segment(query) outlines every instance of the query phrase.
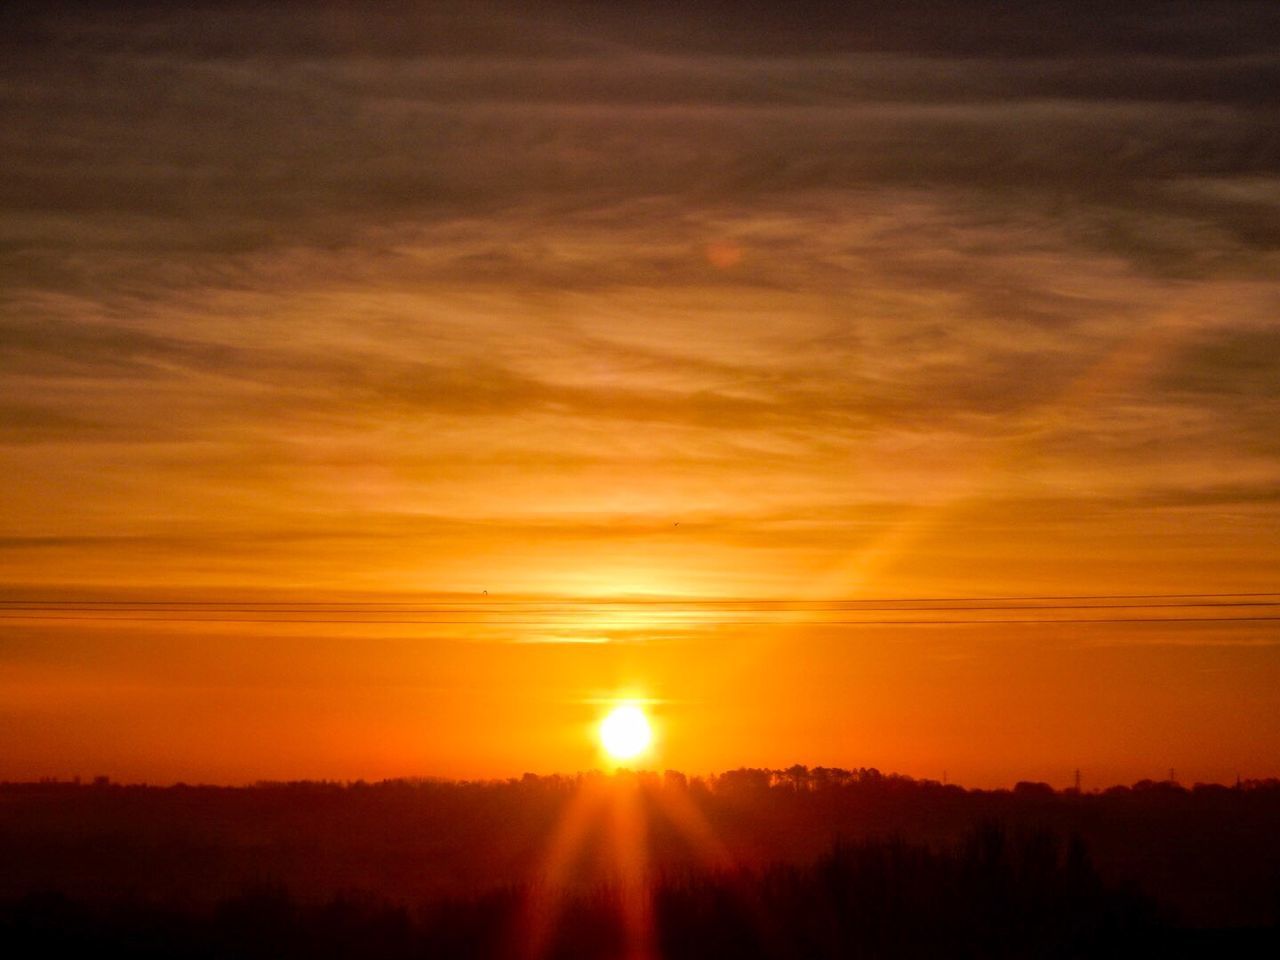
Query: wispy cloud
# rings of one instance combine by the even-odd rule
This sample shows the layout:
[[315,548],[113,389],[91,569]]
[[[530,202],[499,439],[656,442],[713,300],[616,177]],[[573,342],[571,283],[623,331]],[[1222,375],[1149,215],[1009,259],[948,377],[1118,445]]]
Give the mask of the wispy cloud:
[[1058,4],[992,8],[981,20],[948,11],[915,18],[819,3],[803,29],[766,5],[687,9],[545,7],[416,5],[359,12],[345,4],[162,7],[10,6],[0,97],[3,225],[0,229],[0,435],[14,504],[5,550],[117,542],[182,553],[284,527],[377,544],[386,513],[419,543],[475,542],[450,516],[519,532],[519,539],[633,537],[668,517],[715,518],[696,528],[706,549],[722,530],[740,546],[783,536],[768,516],[836,530],[923,504],[984,502],[1012,516],[1039,502],[1082,521],[1109,503],[1144,511],[1267,505],[1280,469],[1273,432],[1280,367],[1273,333],[1280,234],[1280,150],[1275,143],[1278,19],[1268,4],[1067,16]]

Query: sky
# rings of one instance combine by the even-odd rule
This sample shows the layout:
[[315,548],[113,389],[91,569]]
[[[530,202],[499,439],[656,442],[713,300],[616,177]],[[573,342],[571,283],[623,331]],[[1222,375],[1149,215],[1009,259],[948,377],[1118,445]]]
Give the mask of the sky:
[[[1280,485],[1280,8],[1268,3],[1104,4],[425,3],[5,3],[0,20],[0,778],[106,774],[156,782],[418,775],[497,777],[598,765],[591,724],[619,696],[647,702],[659,734],[651,764],[704,772],[746,765],[867,766],[988,787],[1025,779],[1094,783],[1280,775],[1280,622]],[[1137,595],[1123,611],[975,609],[984,598],[1085,597],[1089,607]]]

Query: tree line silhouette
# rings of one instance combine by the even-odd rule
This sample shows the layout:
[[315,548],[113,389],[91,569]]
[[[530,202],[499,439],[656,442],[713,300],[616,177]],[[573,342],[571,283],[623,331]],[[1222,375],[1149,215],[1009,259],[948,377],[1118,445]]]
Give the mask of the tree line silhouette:
[[[1182,942],[1152,902],[1134,893],[1109,887],[1098,877],[1079,838],[1064,841],[1044,830],[1019,835],[985,824],[951,847],[939,849],[895,839],[835,845],[811,863],[699,872],[665,871],[652,882],[651,945],[654,955],[671,958],[988,957],[1058,957],[1115,955]],[[527,885],[508,885],[485,894],[413,907],[370,896],[340,895],[319,902],[294,898],[281,886],[258,887],[224,899],[205,909],[131,900],[94,905],[54,894],[32,894],[0,905],[0,941],[16,956],[119,954],[140,958],[360,958],[364,959],[522,957],[521,920],[532,893]],[[539,955],[549,958],[600,958],[626,955],[627,935],[620,890],[603,883],[572,891],[559,907],[558,921]]]
[[[432,780],[266,783],[241,788],[52,782],[0,785],[0,947],[51,937],[130,946],[135,955],[248,956],[238,936],[276,945],[273,956],[348,956],[324,951],[352,940],[374,945],[359,956],[498,956],[511,945],[496,938],[543,876],[549,841],[587,790],[631,790],[642,813],[658,946],[663,956],[922,956],[944,941],[964,947],[942,951],[955,956],[1096,955],[1100,944],[1165,937],[1170,948],[1204,937],[1271,937],[1280,915],[1280,780],[1250,780],[1232,787],[1151,781],[1089,793],[1024,782],[1009,790],[975,790],[897,775],[796,765],[782,770],[740,769],[709,777],[630,772],[472,782]],[[591,825],[566,877],[560,933],[547,947],[564,956],[604,956],[619,929],[606,826]],[[671,809],[691,810],[728,859],[709,864],[705,850]]]

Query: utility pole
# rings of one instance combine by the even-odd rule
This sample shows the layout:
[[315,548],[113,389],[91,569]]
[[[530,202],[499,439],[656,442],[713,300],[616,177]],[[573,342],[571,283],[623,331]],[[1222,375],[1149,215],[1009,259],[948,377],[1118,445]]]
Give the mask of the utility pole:
[[1077,794],[1081,792],[1081,772],[1079,768],[1076,768],[1074,774],[1074,787]]

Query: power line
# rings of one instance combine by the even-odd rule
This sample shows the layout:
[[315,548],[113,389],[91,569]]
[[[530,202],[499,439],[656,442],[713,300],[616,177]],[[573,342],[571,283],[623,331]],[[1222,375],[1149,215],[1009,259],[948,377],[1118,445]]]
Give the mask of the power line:
[[[131,623],[220,623],[331,625],[454,625],[582,627],[582,620],[514,620],[492,619],[466,620],[422,619],[250,618],[214,616],[206,617],[181,617],[73,616],[33,614],[29,615],[0,615],[0,621]],[[1217,623],[1250,623],[1280,621],[1280,616],[1263,616],[1207,617],[1007,618],[905,620],[901,619],[811,620],[798,622],[803,625],[820,626],[922,626],[1008,624],[1042,625],[1046,624]],[[780,626],[795,625],[798,621],[757,619],[751,620],[706,619],[694,622],[699,625]],[[614,622],[598,627],[604,629],[631,626],[673,626],[681,621],[636,620],[629,623]]]
[[[432,601],[442,605],[459,606],[505,606],[550,603],[561,605],[678,606],[744,604],[758,605],[807,604],[945,603],[1086,601],[1125,600],[1215,600],[1259,598],[1280,598],[1280,591],[1264,592],[1034,595],[854,598],[776,597],[754,599],[742,598],[648,598],[571,597],[559,598],[534,597],[508,600],[482,598]],[[236,599],[230,600],[154,599],[107,600],[87,598],[64,599],[22,598],[0,599],[0,605],[21,605],[47,607],[71,605],[120,606],[280,606],[303,607],[334,606],[409,606],[424,602],[420,600],[320,601]]]
[[[808,604],[797,602],[793,606],[766,608],[747,606],[719,607],[706,611],[697,611],[698,615],[713,616],[721,612],[756,612],[770,616],[792,612],[849,612],[860,610],[871,612],[950,612],[1096,610],[1156,609],[1163,610],[1262,607],[1280,607],[1280,600],[1262,601],[1226,601],[1147,603],[1040,604],[1034,605],[1005,604],[983,605],[915,606],[889,605],[854,607],[833,606],[831,601],[818,601]],[[53,606],[44,605],[11,605],[0,608],[0,614],[21,611],[94,612],[132,611],[179,612],[258,612],[278,614],[305,613],[378,613],[377,604],[364,605],[346,604],[315,604],[260,608],[258,604],[229,605],[215,609],[191,604],[151,605],[140,609],[116,605],[106,609],[96,604]],[[387,613],[447,614],[481,612],[473,607],[400,607]],[[531,605],[522,607],[507,606],[496,609],[496,613],[553,613],[573,609],[569,606]],[[670,603],[664,610],[684,612],[684,606],[679,603]],[[626,608],[627,604],[604,603],[601,608]]]
[[[447,599],[386,601],[362,601],[135,599],[127,600],[0,598],[0,621],[23,622],[249,624],[535,627],[546,629],[582,628],[592,611],[609,617],[603,628],[758,626],[915,626],[1192,623],[1256,623],[1280,621],[1280,615],[1211,615],[1218,609],[1242,610],[1280,607],[1280,592],[1219,592],[1215,593],[1085,594],[989,597],[859,598],[606,598]],[[1127,616],[1044,616],[1085,612],[1139,611]],[[1025,615],[1000,617],[931,616],[936,613],[1000,613]],[[917,618],[872,616],[885,613],[912,614]],[[1201,611],[1197,615],[1173,616],[1174,611]]]

